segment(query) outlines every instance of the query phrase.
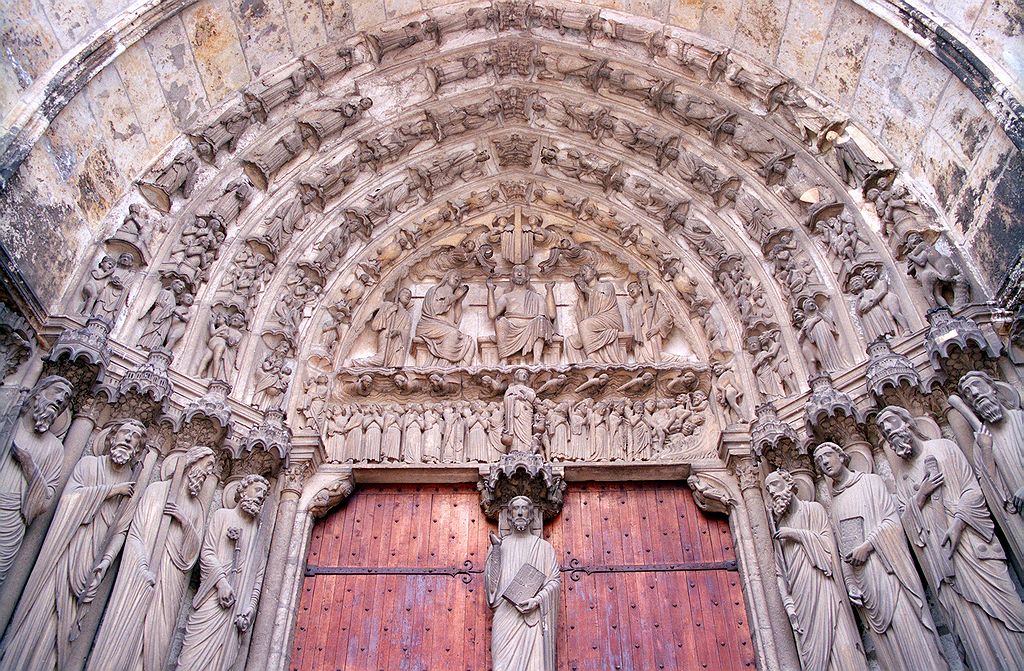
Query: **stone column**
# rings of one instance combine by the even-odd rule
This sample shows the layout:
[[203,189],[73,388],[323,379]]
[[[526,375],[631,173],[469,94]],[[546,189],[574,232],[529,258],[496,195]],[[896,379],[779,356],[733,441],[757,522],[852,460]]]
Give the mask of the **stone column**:
[[[272,540],[267,559],[268,570],[265,575],[248,657],[251,661],[250,668],[261,667],[270,655],[275,622],[285,575],[285,567],[292,568],[287,562],[294,530],[299,501],[307,472],[306,463],[298,466],[289,466],[282,473],[282,487],[275,518]],[[300,557],[300,563],[305,559]]]
[[759,467],[754,464],[752,457],[739,457],[731,465],[738,479],[744,505],[762,588],[766,597],[767,613],[772,632],[772,641],[777,657],[778,667],[785,670],[802,668],[786,610],[775,581],[776,575],[773,544],[765,504],[759,483],[760,477]]
[[70,477],[71,472],[81,457],[95,428],[103,404],[91,397],[86,397],[74,418],[64,439],[64,458],[56,495],[51,506],[36,519],[27,530],[19,553],[7,576],[3,589],[0,593],[0,631],[5,630],[11,618],[44,541],[61,495]]

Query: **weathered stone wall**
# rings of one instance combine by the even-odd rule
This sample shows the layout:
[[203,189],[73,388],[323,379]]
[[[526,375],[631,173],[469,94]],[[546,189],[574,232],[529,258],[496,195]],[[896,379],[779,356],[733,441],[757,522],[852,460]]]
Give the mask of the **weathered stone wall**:
[[[0,193],[0,237],[45,307],[56,304],[71,274],[100,232],[120,219],[124,191],[183,129],[250,81],[313,48],[389,20],[445,4],[437,1],[358,2],[354,8],[341,0],[202,0],[164,21],[107,66],[57,116],[30,153],[11,186]],[[993,292],[1019,253],[1021,204],[1013,194],[1022,177],[1019,153],[979,99],[923,46],[867,9],[891,11],[890,2],[752,0],[715,2],[661,1],[594,3],[681,26],[774,65],[848,111],[852,120],[880,141],[896,161],[931,190],[935,205],[964,241]],[[0,105],[17,112],[15,103],[60,55],[120,11],[125,3],[45,3],[36,7],[9,0],[1,11],[6,52],[0,71]],[[1020,28],[1019,11],[1009,3],[972,1],[968,3],[935,1],[925,10],[946,18],[985,50],[986,57],[1013,73]]]

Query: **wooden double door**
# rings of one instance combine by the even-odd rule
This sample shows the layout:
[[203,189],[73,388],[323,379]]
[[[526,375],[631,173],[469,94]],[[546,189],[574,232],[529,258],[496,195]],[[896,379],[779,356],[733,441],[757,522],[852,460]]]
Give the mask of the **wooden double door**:
[[[485,603],[482,572],[491,525],[481,512],[477,490],[472,485],[363,486],[346,504],[316,525],[308,557],[290,665],[295,671],[486,671],[489,667],[489,611]],[[572,483],[561,516],[545,527],[546,538],[553,544],[562,564],[561,612],[559,617],[558,666],[563,671],[632,670],[726,670],[754,668],[752,645],[727,520],[702,514],[686,487],[676,483]]]

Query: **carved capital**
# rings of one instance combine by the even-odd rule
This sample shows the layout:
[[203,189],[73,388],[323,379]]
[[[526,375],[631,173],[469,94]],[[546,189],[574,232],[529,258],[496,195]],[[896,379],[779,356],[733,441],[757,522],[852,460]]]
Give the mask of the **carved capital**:
[[230,443],[229,448],[234,465],[233,471],[236,475],[243,474],[256,473],[269,477],[277,473],[287,457],[291,447],[291,432],[284,422],[284,412],[279,408],[272,408],[266,412],[263,422],[250,430],[244,440]]
[[864,418],[862,413],[857,409],[849,395],[836,389],[830,375],[824,373],[811,377],[809,383],[812,390],[804,407],[806,425],[809,431],[820,439],[841,442],[840,439],[857,438],[863,435]]
[[112,325],[106,318],[94,316],[89,318],[84,327],[66,330],[61,333],[46,359],[52,363],[66,362],[70,364],[89,367],[98,368],[97,379],[102,380],[110,359],[111,351],[107,341]]
[[758,490],[760,486],[760,469],[758,465],[754,463],[753,459],[747,458],[742,458],[735,461],[732,465],[732,469],[736,476],[740,490],[743,492],[752,489]]
[[989,367],[989,361],[997,359],[1004,348],[993,330],[989,327],[987,333],[971,318],[964,316],[955,317],[949,306],[940,306],[929,310],[926,315],[930,326],[925,337],[925,343],[932,368],[951,380],[958,380],[964,374],[973,370],[983,370]]
[[865,376],[868,391],[876,401],[884,404],[887,393],[899,392],[903,389],[912,393],[923,392],[922,380],[909,358],[893,351],[887,339],[883,336],[870,343],[867,348],[869,359]]
[[295,463],[290,463],[283,468],[281,473],[282,493],[289,492],[300,496],[304,485],[313,470],[311,462],[305,461]]
[[544,461],[541,455],[518,451],[514,451],[501,457],[498,463],[491,465],[488,475],[479,481],[477,487],[481,494],[481,506],[486,516],[491,519],[498,519],[501,510],[516,496],[528,496],[543,514],[544,519],[552,519],[558,515],[562,507],[566,484],[559,469]]
[[750,431],[751,439],[751,449],[755,461],[759,463],[763,460],[775,467],[781,467],[799,456],[798,439],[796,432],[790,425],[779,418],[777,410],[771,401],[758,406],[755,411],[756,417]]

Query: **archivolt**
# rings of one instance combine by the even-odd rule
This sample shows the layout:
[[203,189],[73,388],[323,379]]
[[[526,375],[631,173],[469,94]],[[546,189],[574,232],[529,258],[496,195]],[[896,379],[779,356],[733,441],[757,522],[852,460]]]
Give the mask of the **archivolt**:
[[[407,23],[305,56],[255,84],[180,140],[139,184],[159,183],[173,157],[195,183],[189,198],[170,187],[165,237],[155,243],[150,272],[119,332],[133,343],[142,329],[138,320],[180,261],[183,230],[196,219],[228,211],[223,243],[209,251],[217,258],[187,282],[197,304],[182,352],[202,350],[209,312],[232,303],[246,314],[250,333],[287,333],[292,356],[309,356],[327,310],[343,299],[356,324],[365,317],[359,298],[384,293],[422,247],[466,229],[458,205],[511,182],[530,181],[538,210],[572,216],[607,249],[631,247],[622,260],[654,271],[677,289],[695,278],[700,303],[728,308],[731,332],[743,336],[759,328],[779,328],[789,349],[795,353],[797,336],[789,322],[800,299],[810,295],[839,318],[849,359],[862,358],[864,342],[844,298],[845,280],[866,262],[886,269],[893,290],[905,301],[923,304],[895,266],[909,232],[934,228],[928,217],[893,219],[892,207],[877,209],[892,230],[885,245],[872,209],[859,191],[869,168],[891,182],[890,164],[835,110],[782,75],[735,52],[697,43],[680,30],[649,24],[574,22],[570,10],[560,11],[558,24],[455,6],[424,21]],[[844,267],[837,244],[815,233],[818,221],[842,213],[858,232],[856,255]],[[736,278],[763,295],[771,318],[757,317],[737,305]],[[268,236],[267,226],[290,204],[300,208],[294,232]],[[316,252],[344,226],[344,254],[325,263]],[[259,187],[241,209],[226,190],[252,178]],[[240,303],[231,295],[247,262],[254,300]],[[281,297],[292,296],[302,318],[282,325]],[[342,189],[316,189],[332,171],[341,175]],[[258,361],[259,338],[249,338],[241,355]],[[474,218],[498,211],[515,197],[475,210]],[[189,163],[193,145],[207,161],[192,174]],[[835,146],[863,146],[853,162]],[[350,333],[333,362],[340,363],[354,336]],[[693,312],[693,297],[682,293],[680,305]],[[247,381],[241,380],[234,393],[247,396]],[[191,369],[201,356],[177,364]],[[836,169],[851,177],[842,183]]]

